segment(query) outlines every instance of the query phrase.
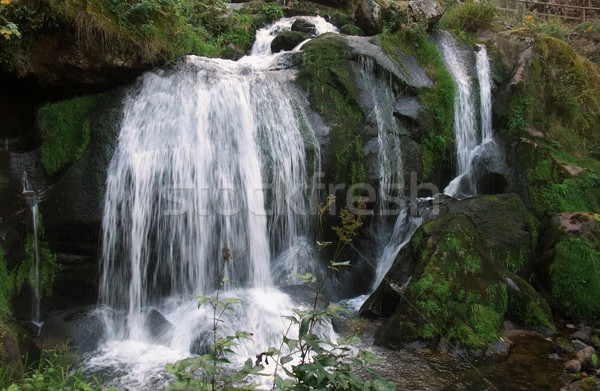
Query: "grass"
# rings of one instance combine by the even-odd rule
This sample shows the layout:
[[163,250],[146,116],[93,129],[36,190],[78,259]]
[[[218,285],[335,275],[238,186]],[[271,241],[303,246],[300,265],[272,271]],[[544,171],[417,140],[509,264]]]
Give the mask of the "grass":
[[563,237],[556,245],[556,252],[555,259],[550,268],[550,289],[556,303],[563,313],[575,320],[583,319],[596,320],[600,317],[600,251],[585,239],[574,237]]
[[476,33],[480,30],[490,28],[490,27],[498,15],[498,11],[495,5],[490,1],[479,1],[468,0],[457,4],[445,12],[436,26],[441,29],[453,30],[457,33],[465,32],[468,33]]
[[41,159],[46,171],[50,175],[55,175],[62,169],[80,158],[85,151],[91,139],[90,118],[102,95],[95,95],[49,104],[41,108],[38,113],[38,123],[41,133],[42,140],[41,151]]

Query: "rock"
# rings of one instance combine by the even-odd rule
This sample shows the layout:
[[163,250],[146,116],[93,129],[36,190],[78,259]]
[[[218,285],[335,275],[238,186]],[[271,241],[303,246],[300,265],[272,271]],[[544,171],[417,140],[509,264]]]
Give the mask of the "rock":
[[510,175],[508,167],[506,163],[504,152],[497,146],[495,141],[490,141],[479,148],[473,159],[472,165],[473,169],[472,178],[476,185],[477,194],[498,194],[506,192],[510,187],[509,179]]
[[378,3],[373,0],[359,0],[357,6],[355,14],[356,25],[368,35],[375,35],[381,33],[383,25],[382,7]]
[[420,117],[424,109],[420,101],[417,97],[404,96],[397,98],[394,108],[394,115],[402,118],[402,117],[417,121]]
[[591,336],[587,333],[583,331],[578,331],[576,332],[571,334],[570,337],[572,339],[577,339],[587,344],[588,343],[590,342],[591,338]]
[[145,322],[145,327],[148,331],[154,340],[159,343],[167,343],[171,338],[174,328],[173,324],[165,318],[165,316],[157,310],[152,308],[147,310]]
[[560,357],[557,353],[553,353],[548,357],[552,360],[556,360],[555,361],[560,359]]
[[21,379],[24,373],[23,363],[21,359],[21,352],[17,338],[7,323],[0,321],[0,362],[2,366],[3,375],[7,377],[2,379],[3,383],[7,385],[17,381]]
[[414,19],[425,20],[427,21],[428,29],[432,29],[437,22],[442,17],[445,12],[444,3],[434,0],[409,0],[408,3],[408,8]]
[[571,353],[575,350],[571,342],[567,339],[561,336],[562,337],[558,337],[554,343],[554,352],[555,352],[561,355],[567,355]]
[[540,331],[544,327],[553,326],[551,309],[544,299],[538,294],[532,286],[523,279],[514,274],[507,271],[506,276],[508,300],[508,307],[506,317],[522,326]]
[[576,381],[567,385],[567,386],[561,389],[561,391],[596,391],[598,388],[597,380],[593,377],[588,377],[581,380]]
[[577,353],[577,361],[581,362],[581,367],[586,370],[597,369],[600,367],[600,364],[598,356],[594,348],[589,345],[582,350]]
[[49,317],[45,322],[37,343],[45,348],[53,348],[62,345],[67,342],[80,353],[90,352],[96,349],[105,335],[104,324],[101,316],[96,307],[79,307],[64,311],[58,312]]
[[291,31],[301,32],[310,36],[315,36],[317,35],[317,31],[316,26],[312,23],[306,20],[306,19],[299,18],[294,21],[294,22],[291,27]]
[[[311,308],[313,307],[316,291],[309,286],[305,284],[300,284],[296,285],[291,285],[279,287],[279,290],[289,295],[296,305],[305,306]],[[320,309],[326,308],[329,304],[329,301],[327,297],[321,293],[317,301],[317,307]]]
[[296,31],[283,31],[277,35],[271,44],[271,52],[276,53],[282,51],[288,51],[293,49],[299,44],[308,38],[306,34]]
[[577,373],[581,371],[581,363],[577,360],[571,360],[564,364],[564,367],[567,372],[573,373]]
[[365,34],[363,30],[359,27],[355,25],[347,24],[341,27],[339,31],[340,35],[341,34],[356,36],[364,36]]
[[588,345],[578,339],[574,339],[570,341],[572,345],[576,351],[580,351],[588,347]]
[[561,231],[568,236],[581,237],[586,239],[593,243],[600,243],[600,226],[593,213],[575,212],[568,212],[564,213],[558,213],[551,219],[552,229]]

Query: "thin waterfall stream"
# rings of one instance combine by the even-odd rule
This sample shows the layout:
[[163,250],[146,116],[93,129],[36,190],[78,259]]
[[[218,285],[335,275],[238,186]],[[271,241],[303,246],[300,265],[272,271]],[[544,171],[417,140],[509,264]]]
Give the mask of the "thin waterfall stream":
[[[222,295],[243,298],[243,304],[219,326],[223,335],[234,335],[236,330],[246,330],[255,334],[252,340],[237,347],[236,351],[242,361],[279,343],[288,326],[280,317],[297,305],[275,286],[290,284],[291,272],[306,273],[318,265],[313,249],[314,201],[308,175],[321,169],[318,157],[308,166],[306,149],[317,151],[313,155],[319,157],[319,145],[304,111],[304,103],[292,83],[294,73],[284,70],[271,70],[270,66],[283,54],[270,54],[270,43],[278,31],[289,28],[294,20],[288,18],[259,31],[251,54],[236,62],[190,56],[174,68],[145,74],[127,99],[117,147],[109,167],[103,217],[103,244],[99,315],[104,319],[106,342],[83,363],[87,371],[94,373],[119,373],[119,387],[157,389],[169,381],[162,372],[166,363],[205,352],[210,344],[212,310],[202,307],[198,310],[194,295],[213,295],[220,283],[220,275],[236,283],[224,285]],[[318,17],[311,17],[319,33],[337,30]],[[220,253],[227,246],[232,258],[225,263]]]

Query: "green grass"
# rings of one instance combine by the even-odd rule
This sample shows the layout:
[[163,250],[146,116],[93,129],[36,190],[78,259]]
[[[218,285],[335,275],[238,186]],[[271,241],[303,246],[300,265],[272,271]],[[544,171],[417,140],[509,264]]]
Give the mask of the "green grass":
[[38,123],[41,133],[42,140],[41,151],[41,158],[46,171],[50,175],[56,174],[62,169],[80,158],[85,151],[91,139],[90,126],[90,118],[102,95],[95,95],[49,104],[41,108],[38,113]]
[[556,245],[556,252],[555,259],[550,268],[550,290],[557,304],[563,313],[575,320],[583,319],[596,320],[600,318],[600,251],[584,238],[564,237]]
[[480,30],[490,28],[498,15],[498,11],[495,5],[490,1],[477,1],[469,0],[458,4],[446,11],[436,26],[441,29],[454,30],[458,32],[476,33]]

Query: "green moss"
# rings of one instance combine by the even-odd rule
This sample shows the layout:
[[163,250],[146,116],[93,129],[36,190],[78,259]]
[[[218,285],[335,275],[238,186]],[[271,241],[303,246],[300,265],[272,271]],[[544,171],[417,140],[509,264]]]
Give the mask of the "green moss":
[[556,244],[554,260],[550,267],[549,276],[551,293],[562,312],[573,319],[584,319],[597,320],[600,316],[600,251],[584,238],[564,237]]
[[330,144],[335,146],[332,165],[335,169],[334,178],[337,182],[351,184],[364,182],[365,172],[362,160],[362,140],[361,135],[363,114],[359,104],[358,93],[354,78],[355,73],[346,57],[348,50],[347,43],[343,38],[332,35],[324,35],[306,44],[303,49],[303,55],[298,80],[303,87],[308,91],[310,104],[313,109],[321,114],[325,121],[332,126],[330,140]]
[[[409,299],[415,306],[407,312],[413,312],[413,316],[417,315],[423,319],[422,327],[415,328],[413,337],[430,339],[442,335],[449,340],[471,347],[480,347],[497,340],[502,319],[507,309],[507,299],[506,286],[492,268],[483,267],[491,261],[485,257],[479,247],[480,241],[467,218],[463,216],[455,216],[450,219],[437,219],[421,228],[424,233],[418,233],[418,242],[412,242],[417,253],[427,258],[420,258],[418,262],[424,269],[416,271],[409,289]],[[442,236],[434,240],[423,240],[422,236],[428,232],[445,232]]]
[[600,174],[596,173],[591,173],[582,177],[572,178],[559,182],[536,187],[531,196],[532,201],[537,213],[551,215],[560,212],[594,212],[600,210],[600,178]]
[[48,174],[53,175],[57,173],[63,168],[80,158],[85,151],[91,139],[90,128],[90,118],[102,95],[95,95],[49,104],[41,108],[38,113],[38,123],[42,136],[41,156],[42,162]]

